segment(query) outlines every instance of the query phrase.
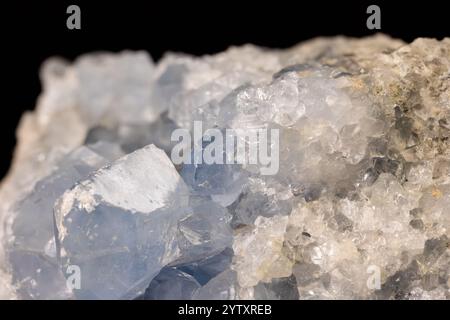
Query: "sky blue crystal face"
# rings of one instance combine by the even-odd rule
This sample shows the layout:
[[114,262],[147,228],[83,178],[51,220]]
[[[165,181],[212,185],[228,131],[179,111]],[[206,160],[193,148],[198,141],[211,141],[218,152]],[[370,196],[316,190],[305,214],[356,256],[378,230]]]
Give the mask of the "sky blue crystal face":
[[78,266],[81,272],[81,281],[80,288],[73,290],[75,297],[85,299],[108,299],[131,298],[143,292],[153,277],[167,264],[179,258],[181,252],[177,248],[178,221],[188,216],[188,197],[187,188],[170,161],[162,150],[151,145],[126,156],[101,169],[87,179],[78,183],[60,198],[55,208],[55,218],[57,230],[57,244],[63,270],[73,265]]
[[56,200],[63,194],[64,190],[69,188],[77,181],[85,177],[92,171],[107,163],[107,159],[87,147],[82,147],[67,156],[62,160],[58,169],[37,183],[30,195],[16,205],[16,215],[11,226],[15,238],[10,243],[8,249],[14,280],[20,290],[26,297],[36,299],[61,298],[70,297],[70,290],[66,290],[64,277],[58,262],[54,235],[55,227],[53,217],[53,207]]
[[181,255],[177,262],[178,263],[196,262],[210,257],[219,253],[225,249],[231,247],[233,238],[230,223],[231,217],[227,209],[222,207],[210,200],[195,199],[188,210],[188,216],[178,221],[177,247],[181,250]]

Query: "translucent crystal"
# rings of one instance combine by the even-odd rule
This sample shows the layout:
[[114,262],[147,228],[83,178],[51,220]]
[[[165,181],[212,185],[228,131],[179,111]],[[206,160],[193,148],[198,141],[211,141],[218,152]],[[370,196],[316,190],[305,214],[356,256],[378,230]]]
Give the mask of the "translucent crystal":
[[[315,39],[285,50],[262,49],[252,45],[231,48],[222,53],[200,57],[168,52],[156,65],[146,52],[95,53],[83,55],[71,63],[57,57],[47,60],[40,71],[43,88],[35,111],[24,114],[18,129],[18,143],[12,168],[0,186],[0,298],[158,299],[450,299],[450,214],[450,40],[417,39],[409,44],[380,34],[360,39],[341,37]],[[275,146],[277,170],[268,175],[261,174],[262,163],[210,163],[194,161],[181,164],[170,158],[177,142],[171,139],[176,128],[194,136],[185,150],[192,160],[199,160],[196,148],[204,149],[216,141],[205,136],[206,129],[216,129],[226,140],[233,138],[229,131],[276,130],[280,139],[251,144],[259,149]],[[238,147],[218,153],[224,160],[237,155]],[[196,137],[196,122],[204,128]]]
[[30,195],[17,204],[15,208],[15,216],[10,227],[13,235],[8,247],[9,259],[13,273],[13,280],[23,296],[36,299],[61,298],[66,298],[70,296],[70,290],[66,289],[64,277],[58,263],[54,234],[53,207],[55,202],[62,194],[65,189],[69,188],[77,181],[85,177],[92,171],[108,163],[108,160],[86,147],[81,147],[67,156],[60,164],[58,169],[50,175],[37,183]]
[[142,298],[148,300],[175,300],[192,299],[193,295],[200,286],[198,282],[190,275],[174,268],[168,268],[162,270],[152,281],[146,290]]
[[74,292],[77,297],[90,299],[99,298],[121,298],[132,297],[145,289],[150,281],[161,269],[166,264],[177,259],[181,253],[174,246],[177,233],[177,222],[189,215],[183,208],[188,205],[187,189],[169,159],[162,150],[150,145],[118,160],[109,166],[103,168],[86,180],[82,181],[66,192],[58,201],[55,208],[55,221],[58,232],[57,241],[63,269],[76,264],[82,272],[81,288]]
[[218,275],[212,279],[198,290],[194,296],[194,299],[201,300],[233,300],[238,298],[240,296],[238,294],[239,286],[236,279],[236,273],[233,271],[228,269]]

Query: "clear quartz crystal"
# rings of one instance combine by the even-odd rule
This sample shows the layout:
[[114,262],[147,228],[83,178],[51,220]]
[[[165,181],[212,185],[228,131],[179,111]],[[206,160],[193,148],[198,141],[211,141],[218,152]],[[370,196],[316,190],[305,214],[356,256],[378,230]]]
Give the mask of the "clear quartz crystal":
[[[0,186],[0,298],[42,299],[450,299],[450,40],[417,39],[409,44],[380,34],[360,39],[341,37],[314,39],[285,50],[264,49],[251,45],[231,48],[219,54],[200,57],[169,53],[155,64],[146,52],[94,53],[81,56],[72,63],[51,57],[40,70],[43,89],[35,111],[24,114],[17,131],[18,143],[10,172]],[[193,135],[194,121],[202,121],[203,131],[213,128],[227,136],[226,129],[274,129],[279,131],[279,170],[271,175],[262,175],[257,164],[171,163],[170,154],[177,141],[170,141],[174,129],[185,129]],[[193,143],[208,145],[194,136],[189,154],[194,154]],[[79,287],[75,278],[80,271]]]

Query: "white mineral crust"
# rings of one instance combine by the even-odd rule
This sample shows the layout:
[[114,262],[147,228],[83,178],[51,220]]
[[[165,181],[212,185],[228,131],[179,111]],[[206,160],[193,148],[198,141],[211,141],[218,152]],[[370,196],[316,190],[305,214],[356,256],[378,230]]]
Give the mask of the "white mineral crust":
[[[265,49],[250,45],[235,47],[218,54],[200,57],[170,53],[155,64],[146,52],[94,53],[83,55],[71,63],[57,57],[44,62],[41,73],[43,89],[35,110],[24,115],[17,131],[18,143],[11,168],[0,187],[0,299],[434,299],[450,299],[450,39],[417,39],[410,44],[381,35],[358,39],[342,37],[313,39],[286,50]],[[279,170],[272,175],[261,175],[257,165],[219,164],[173,164],[170,157],[174,144],[170,135],[177,128],[193,130],[194,121],[202,121],[203,129],[279,130]],[[80,271],[79,287],[74,280],[74,267]]]

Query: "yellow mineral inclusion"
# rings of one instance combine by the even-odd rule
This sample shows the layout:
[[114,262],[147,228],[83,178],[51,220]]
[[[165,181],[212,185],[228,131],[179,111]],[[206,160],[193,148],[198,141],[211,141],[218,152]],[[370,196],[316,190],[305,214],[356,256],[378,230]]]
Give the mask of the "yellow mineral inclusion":
[[443,195],[441,190],[436,187],[433,187],[432,191],[431,192],[432,196],[437,199],[441,198]]

